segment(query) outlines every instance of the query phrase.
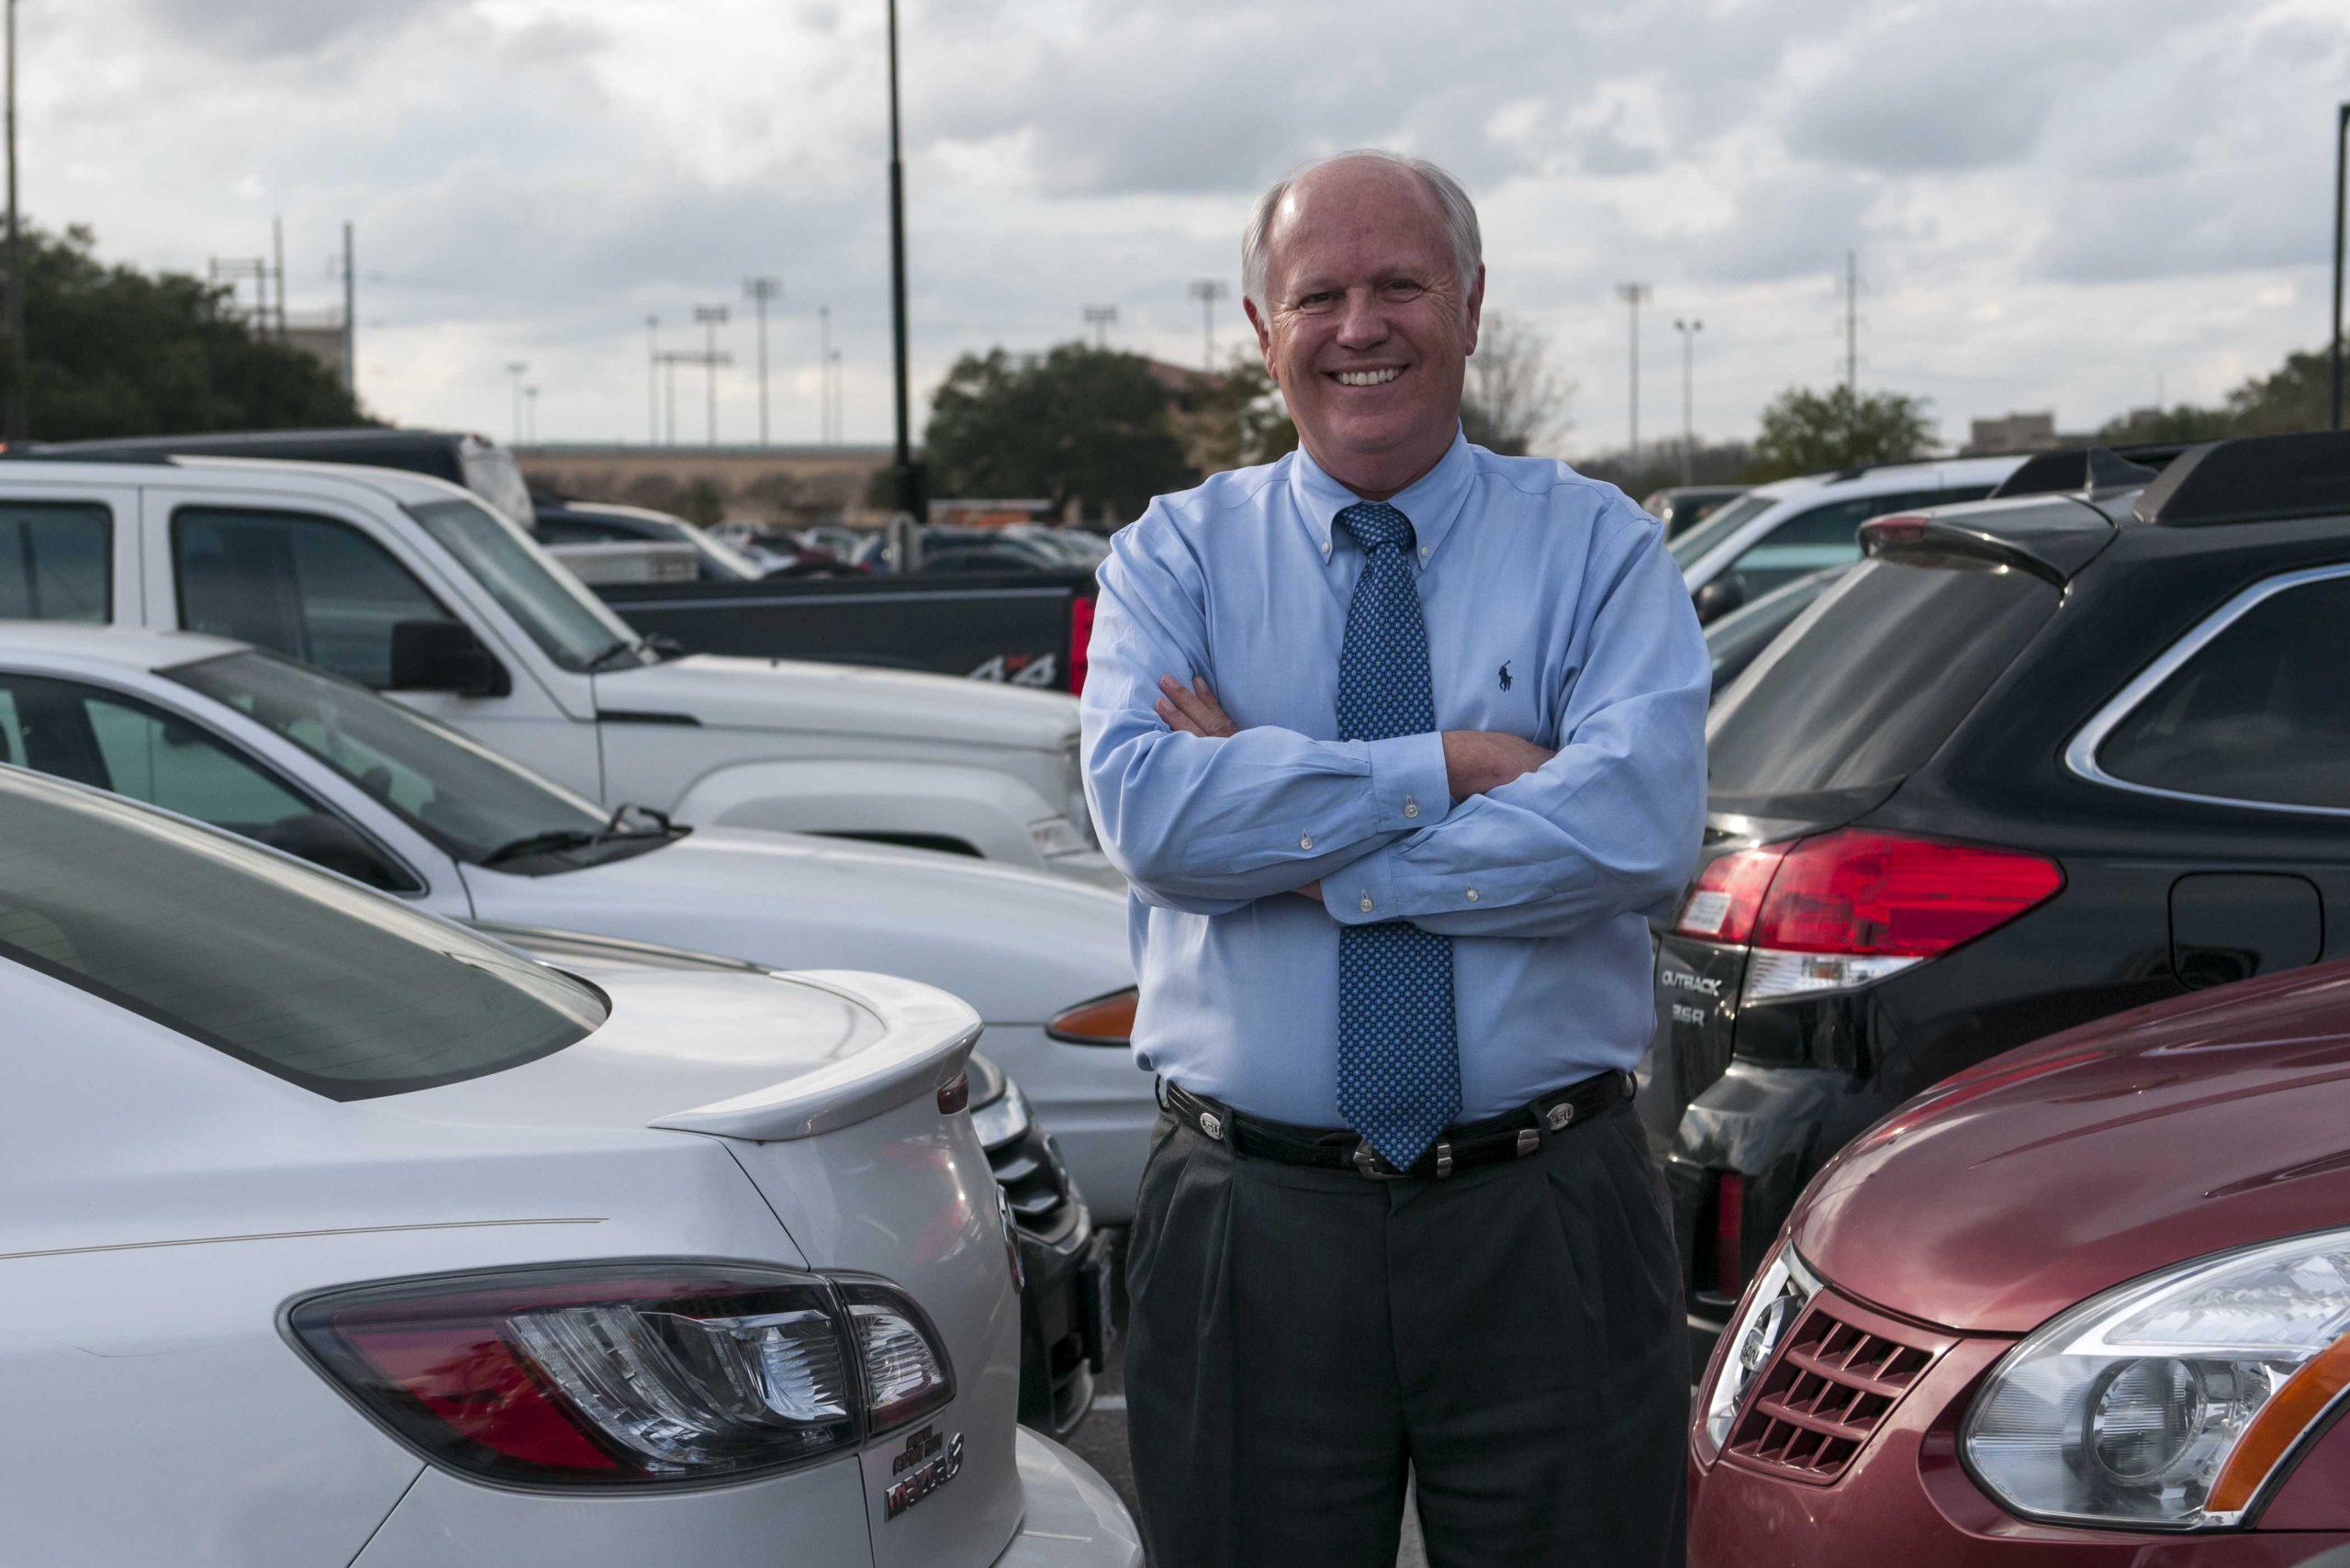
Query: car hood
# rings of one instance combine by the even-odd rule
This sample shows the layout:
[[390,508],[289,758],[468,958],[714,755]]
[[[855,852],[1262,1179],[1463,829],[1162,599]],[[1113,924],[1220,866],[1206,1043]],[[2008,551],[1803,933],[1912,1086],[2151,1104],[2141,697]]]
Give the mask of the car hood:
[[2350,962],[2338,962],[2194,994],[2065,1032],[1966,1070],[1898,1109],[1838,1157],[1813,1182],[1789,1225],[1796,1249],[1822,1276],[1859,1297],[1900,1314],[1961,1330],[2021,1333],[2093,1294],[2154,1270],[2225,1249],[2340,1225],[2350,1211]]
[[727,956],[775,969],[854,969],[898,974],[950,991],[970,1004],[990,1025],[1040,1024],[1076,1003],[1134,983],[1124,896],[1067,878],[968,857],[756,830],[703,828],[660,850],[556,875],[530,878],[467,866],[464,875],[478,918],[608,935]]
[[838,665],[695,654],[640,668],[602,673],[594,678],[599,710],[687,715],[708,726],[902,738],[1053,751],[1076,741],[1079,724],[1077,700],[1070,695],[938,675]]

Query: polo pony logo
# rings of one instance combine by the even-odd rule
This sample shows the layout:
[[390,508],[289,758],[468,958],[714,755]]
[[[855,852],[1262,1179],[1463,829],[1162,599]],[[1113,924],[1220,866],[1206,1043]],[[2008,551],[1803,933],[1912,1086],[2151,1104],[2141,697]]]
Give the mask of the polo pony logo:
[[1505,693],[1511,689],[1513,679],[1510,669],[1511,661],[1505,660],[1499,668],[1499,689]]

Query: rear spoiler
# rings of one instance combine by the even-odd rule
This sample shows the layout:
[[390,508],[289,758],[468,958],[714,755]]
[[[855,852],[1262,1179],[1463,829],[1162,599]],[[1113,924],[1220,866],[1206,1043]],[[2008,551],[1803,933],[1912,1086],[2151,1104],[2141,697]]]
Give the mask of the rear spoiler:
[[825,1068],[743,1095],[654,1118],[650,1127],[764,1142],[807,1138],[869,1119],[923,1094],[934,1094],[961,1075],[982,1025],[968,1006],[944,991],[897,978],[855,971],[789,971],[791,980],[829,991],[878,1018],[883,1038]]
[[1869,521],[1858,531],[1863,554],[1866,557],[1956,556],[2023,569],[2060,587],[2114,539],[2115,524],[2094,508],[2070,495],[1964,503],[1927,512],[1897,513]]
[[2281,521],[2350,513],[2350,431],[2310,431],[2289,434],[2237,438],[2195,447],[2183,454],[2136,500],[2134,514],[2141,522],[2176,527]]

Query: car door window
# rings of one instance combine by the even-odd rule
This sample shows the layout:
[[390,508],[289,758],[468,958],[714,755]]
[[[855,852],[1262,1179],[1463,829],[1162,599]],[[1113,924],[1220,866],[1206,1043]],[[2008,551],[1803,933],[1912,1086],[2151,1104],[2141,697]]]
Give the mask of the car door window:
[[2191,795],[2286,805],[2350,809],[2350,687],[2342,673],[2350,666],[2350,575],[2285,590],[2258,602],[2198,651],[2128,714],[2099,746],[2097,761],[2114,778]]
[[412,891],[419,885],[352,829],[313,800],[193,722],[131,698],[64,679],[0,674],[0,744],[13,762],[143,801],[297,855],[381,889]]
[[345,523],[311,514],[185,506],[173,517],[173,549],[183,626],[265,646],[380,689],[390,684],[392,629],[403,621],[450,621],[453,618],[425,587],[376,542]]
[[1859,526],[1874,517],[1936,503],[1944,498],[1939,492],[1881,494],[1826,503],[1792,516],[1734,559],[1725,572],[1743,588],[1742,602],[1750,602],[1773,589],[1816,571],[1860,560]]
[[81,503],[0,502],[0,618],[106,622],[110,617],[110,595],[112,515],[105,506]]

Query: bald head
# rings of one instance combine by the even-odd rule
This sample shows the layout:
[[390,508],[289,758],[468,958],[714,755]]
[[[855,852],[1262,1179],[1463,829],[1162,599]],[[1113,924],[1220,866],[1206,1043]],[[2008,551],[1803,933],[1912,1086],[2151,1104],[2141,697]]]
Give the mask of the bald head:
[[1316,194],[1333,198],[1361,197],[1369,186],[1382,186],[1407,210],[1416,205],[1437,223],[1452,261],[1456,285],[1465,293],[1482,269],[1482,234],[1474,207],[1463,189],[1446,171],[1427,161],[1377,150],[1351,150],[1315,160],[1295,168],[1266,190],[1255,205],[1242,239],[1243,297],[1263,309],[1272,252],[1282,230],[1300,217],[1307,198]]

